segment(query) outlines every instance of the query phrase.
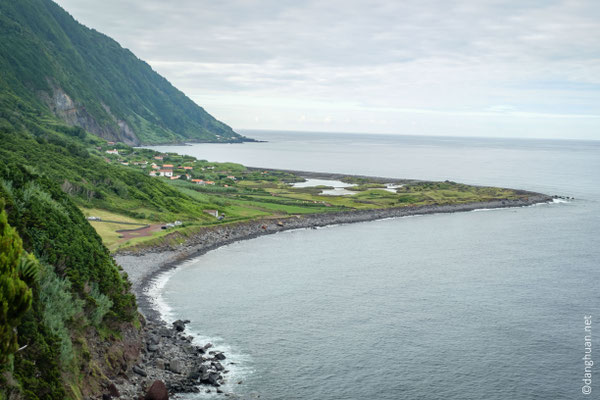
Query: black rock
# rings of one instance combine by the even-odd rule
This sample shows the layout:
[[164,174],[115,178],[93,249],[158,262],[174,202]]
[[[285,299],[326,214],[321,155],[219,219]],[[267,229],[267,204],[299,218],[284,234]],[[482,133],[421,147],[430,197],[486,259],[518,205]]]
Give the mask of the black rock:
[[178,320],[174,322],[173,321],[173,325],[176,330],[176,331],[181,332],[185,330],[185,322],[181,320]]
[[134,366],[132,369],[133,372],[141,376],[146,377],[147,375],[147,373],[142,369],[137,366]]
[[224,369],[224,368],[220,362],[216,361],[217,362],[212,362],[211,365],[218,371],[223,371]]
[[216,353],[215,356],[216,359],[221,361],[226,359],[226,356],[222,353]]
[[222,379],[221,375],[217,373],[209,373],[208,382],[210,384],[216,387],[219,387],[220,385],[218,381]]

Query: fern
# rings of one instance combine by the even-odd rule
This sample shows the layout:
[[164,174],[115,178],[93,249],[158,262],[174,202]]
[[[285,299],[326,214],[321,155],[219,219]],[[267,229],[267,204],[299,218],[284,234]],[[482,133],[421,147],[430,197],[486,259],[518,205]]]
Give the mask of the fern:
[[28,286],[32,286],[33,284],[38,282],[39,276],[39,270],[37,261],[33,255],[28,255],[20,258],[17,269],[20,279],[27,283]]

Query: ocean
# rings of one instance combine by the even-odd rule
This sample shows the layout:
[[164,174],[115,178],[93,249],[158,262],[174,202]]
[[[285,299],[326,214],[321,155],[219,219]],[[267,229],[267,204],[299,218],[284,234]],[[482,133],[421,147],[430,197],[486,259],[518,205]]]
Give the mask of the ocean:
[[[210,341],[228,354],[229,380],[223,391],[250,398],[273,399],[461,399],[562,399],[595,398],[600,391],[600,375],[594,365],[590,395],[584,395],[585,316],[591,316],[591,331],[600,333],[600,142],[586,141],[498,139],[249,131],[243,134],[269,142],[236,144],[196,144],[189,146],[162,146],[155,149],[188,154],[211,161],[235,161],[249,166],[407,178],[442,180],[525,189],[575,198],[569,201],[518,208],[411,217],[280,233],[223,246],[161,276],[154,296],[166,319],[191,319],[189,327],[201,344]],[[218,398],[214,392],[191,395],[185,398]],[[591,357],[600,363],[600,350],[593,349]]]

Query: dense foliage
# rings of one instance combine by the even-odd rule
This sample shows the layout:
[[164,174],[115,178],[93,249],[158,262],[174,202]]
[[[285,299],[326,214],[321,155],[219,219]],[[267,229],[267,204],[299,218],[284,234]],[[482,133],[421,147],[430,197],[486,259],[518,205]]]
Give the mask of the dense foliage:
[[[19,345],[28,347],[14,356],[13,373],[23,390],[28,391],[28,398],[66,398],[63,377],[71,373],[75,381],[87,362],[82,352],[73,350],[87,341],[85,332],[91,329],[97,332],[118,327],[122,323],[136,320],[136,308],[134,296],[129,291],[129,284],[117,267],[99,237],[72,200],[50,178],[39,174],[29,166],[12,163],[3,157],[0,166],[0,198],[5,204],[9,223],[15,228],[22,240],[24,249],[34,254],[41,263],[39,278],[33,283],[33,308],[26,314],[18,328]],[[5,236],[10,234],[0,218],[0,224]]]
[[219,141],[243,140],[230,127],[215,119],[129,51],[105,35],[81,25],[59,6],[50,0],[0,0],[0,91],[4,97],[10,92],[18,98],[44,112],[49,111],[45,104],[51,103],[54,96],[62,90],[76,103],[79,114],[91,117],[95,123],[86,120],[77,123],[98,134],[109,132],[123,136],[119,121],[127,123],[141,143],[162,143],[188,140]]
[[15,329],[23,314],[27,311],[31,304],[32,295],[30,290],[24,281],[19,278],[19,265],[23,256],[22,242],[15,230],[8,224],[6,214],[3,209],[3,205],[0,201],[0,364],[5,363],[8,356],[14,353],[17,349],[17,337],[15,333]]

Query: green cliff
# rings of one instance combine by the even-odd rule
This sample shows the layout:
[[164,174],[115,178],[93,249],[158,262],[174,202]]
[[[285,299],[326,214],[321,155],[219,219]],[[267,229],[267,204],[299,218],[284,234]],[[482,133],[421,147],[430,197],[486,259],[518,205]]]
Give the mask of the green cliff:
[[80,24],[58,5],[49,0],[0,0],[0,100],[15,108],[14,97],[36,108],[40,114],[53,114],[72,126],[78,126],[105,139],[135,145],[191,141],[236,142],[247,140],[210,115],[167,81],[142,60],[110,38]]

